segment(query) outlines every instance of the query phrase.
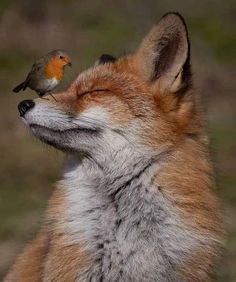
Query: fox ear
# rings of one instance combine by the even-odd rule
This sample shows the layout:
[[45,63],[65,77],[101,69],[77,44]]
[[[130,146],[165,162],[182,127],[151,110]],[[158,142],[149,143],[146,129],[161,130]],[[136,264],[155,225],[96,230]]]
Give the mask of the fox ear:
[[187,30],[185,22],[181,15],[177,13],[169,13],[162,17],[158,24],[155,25],[144,39],[136,53],[136,59],[140,70],[147,80],[151,83],[158,83],[160,90],[168,90],[175,93],[183,88],[188,88],[191,83],[190,56],[190,49]]
[[116,61],[116,58],[113,56],[108,54],[105,54],[101,55],[97,61],[96,61],[94,66],[97,66],[101,64],[112,63]]

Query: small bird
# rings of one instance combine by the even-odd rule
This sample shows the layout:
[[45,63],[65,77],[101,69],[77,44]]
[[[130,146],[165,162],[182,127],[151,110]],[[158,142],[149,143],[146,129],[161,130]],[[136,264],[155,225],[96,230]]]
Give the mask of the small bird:
[[65,66],[72,66],[70,57],[65,51],[61,50],[54,50],[40,58],[33,64],[32,68],[26,78],[25,81],[16,86],[13,90],[16,94],[17,93],[22,90],[24,91],[28,86],[31,89],[36,91],[39,96],[41,97],[50,92],[60,83],[63,78],[64,74],[64,70]]

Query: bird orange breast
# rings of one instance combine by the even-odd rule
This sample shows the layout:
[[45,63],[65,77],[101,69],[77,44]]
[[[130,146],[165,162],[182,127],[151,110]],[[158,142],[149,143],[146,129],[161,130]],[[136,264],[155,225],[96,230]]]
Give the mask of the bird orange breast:
[[56,58],[53,58],[46,64],[45,69],[45,75],[47,79],[57,78],[55,79],[60,80],[63,78],[64,71],[63,66],[60,59]]

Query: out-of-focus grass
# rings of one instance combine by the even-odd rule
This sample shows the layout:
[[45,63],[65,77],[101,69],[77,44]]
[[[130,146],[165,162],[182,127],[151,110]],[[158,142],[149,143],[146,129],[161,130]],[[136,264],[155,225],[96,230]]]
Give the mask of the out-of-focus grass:
[[217,59],[232,65],[236,65],[236,58],[235,54],[236,46],[236,33],[234,29],[231,29],[227,23],[222,21],[221,17],[203,17],[190,20],[190,24],[193,32],[194,37],[205,42],[214,53]]
[[236,185],[236,175],[229,175],[225,174],[227,175],[222,175],[222,176],[218,178],[218,184],[220,188],[220,194],[223,200],[224,199],[229,204],[233,207],[235,206],[236,198],[236,191],[235,193]]
[[20,65],[22,69],[23,65],[27,65],[27,61],[33,61],[34,59],[34,57],[29,55],[28,53],[24,53],[22,52],[16,53],[15,50],[10,51],[10,50],[8,51],[1,51],[0,56],[0,63],[1,61],[0,67],[0,71],[3,72],[8,72],[12,73],[13,72],[15,73],[19,67]]
[[2,186],[0,192],[0,219],[1,223],[0,232],[1,240],[8,240],[9,238],[13,238],[17,234],[22,233],[22,224],[21,219],[25,217],[29,219],[32,217],[32,219],[38,216],[40,212],[45,208],[45,197],[37,193],[32,193],[26,185],[23,186],[17,185],[13,186]]
[[214,153],[215,158],[215,162],[217,165],[217,179],[218,193],[222,201],[222,209],[224,212],[225,221],[225,225],[227,230],[227,234],[226,247],[223,261],[222,266],[219,271],[218,281],[235,281],[236,273],[235,264],[236,266],[236,226],[235,222],[236,212],[236,185],[235,162],[236,140],[236,127],[232,125],[212,124],[209,126],[209,130],[211,139],[211,146]]

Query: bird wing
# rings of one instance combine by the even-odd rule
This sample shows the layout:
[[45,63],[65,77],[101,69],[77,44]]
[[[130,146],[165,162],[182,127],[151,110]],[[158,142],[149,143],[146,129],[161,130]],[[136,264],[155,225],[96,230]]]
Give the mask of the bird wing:
[[32,79],[42,70],[44,65],[42,61],[42,59],[41,61],[40,59],[36,61],[33,65],[25,80],[23,90],[25,90],[31,80]]

